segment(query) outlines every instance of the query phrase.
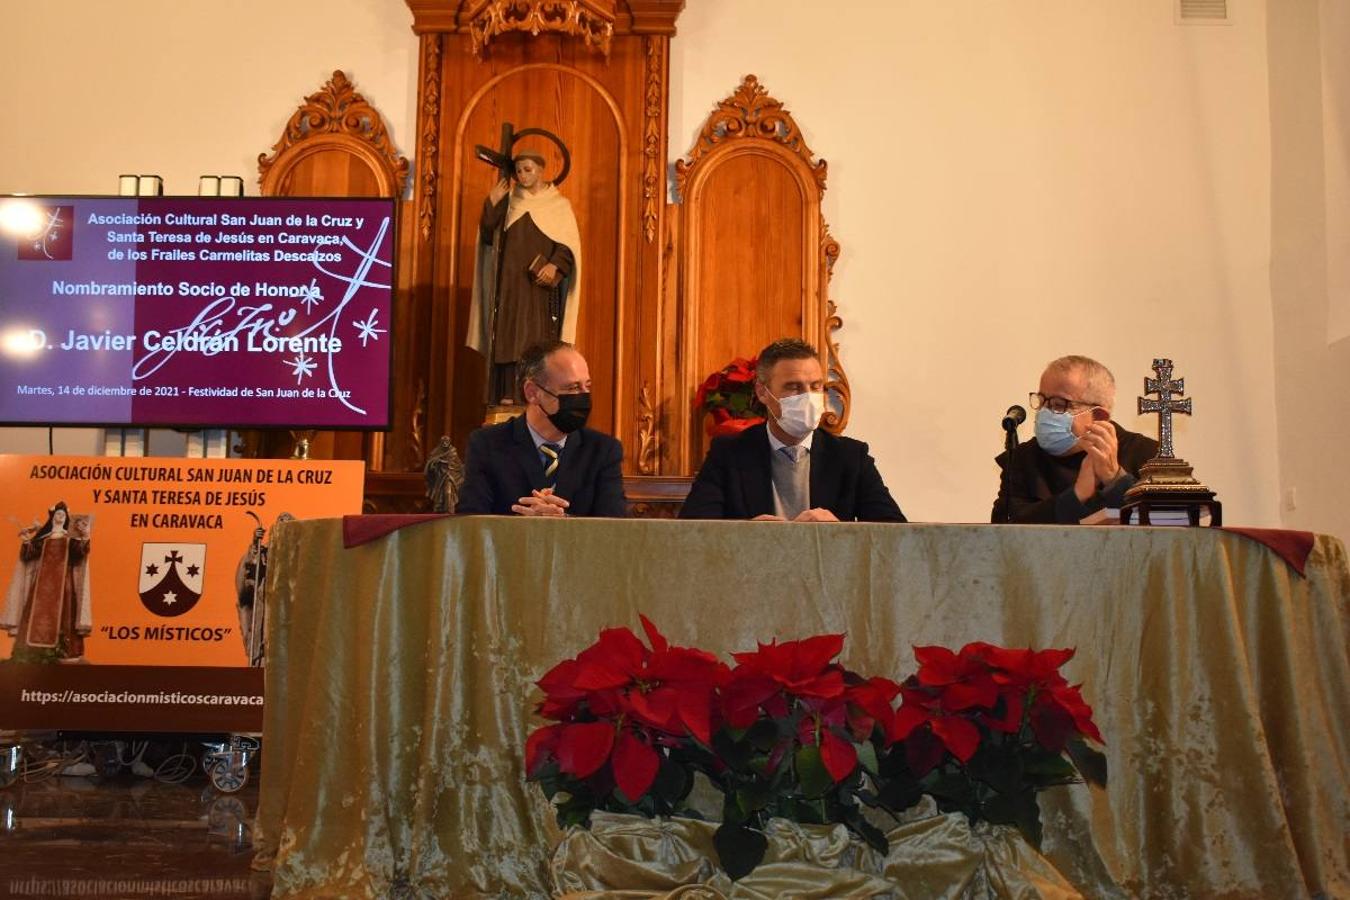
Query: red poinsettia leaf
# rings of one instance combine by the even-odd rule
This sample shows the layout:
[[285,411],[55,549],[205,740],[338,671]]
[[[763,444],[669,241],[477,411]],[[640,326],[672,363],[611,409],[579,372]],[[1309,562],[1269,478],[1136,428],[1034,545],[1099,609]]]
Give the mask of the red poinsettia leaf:
[[915,729],[929,720],[930,716],[928,712],[920,707],[914,705],[906,704],[896,713],[891,730],[890,735],[892,741],[902,741],[908,738]]
[[1072,717],[1076,729],[1084,736],[1092,739],[1099,743],[1105,743],[1092,719],[1092,708],[1083,700],[1079,686],[1065,686],[1047,690],[1046,695]]
[[889,679],[878,677],[873,677],[862,683],[847,689],[847,700],[863,710],[874,719],[882,721],[888,720],[893,714],[892,704],[895,698],[900,692],[900,686]]
[[526,769],[527,777],[532,777],[541,765],[545,763],[549,757],[554,755],[564,727],[561,723],[538,728],[528,736],[526,744]]
[[1005,692],[1002,696],[1004,707],[1002,715],[984,717],[983,721],[990,727],[996,730],[1007,733],[1015,733],[1020,730],[1022,717],[1024,711],[1025,695],[1021,690]]
[[1056,753],[1063,751],[1068,740],[1077,730],[1072,715],[1047,695],[1040,695],[1030,711],[1029,720],[1034,734],[1038,743],[1046,749]]
[[547,698],[537,706],[537,712],[542,718],[554,720],[566,720],[574,716],[579,708],[579,702],[573,699],[563,700]]
[[920,666],[917,676],[919,682],[930,686],[950,684],[958,679],[962,670],[962,665],[956,654],[947,648],[939,646],[927,646],[923,647],[914,647],[914,655]]
[[789,712],[789,705],[782,693],[775,693],[765,700],[762,706],[765,713],[772,718],[778,719],[786,717]]
[[969,761],[980,743],[980,734],[978,728],[971,722],[959,716],[938,716],[931,720],[933,732],[948,750],[963,763]]
[[630,802],[636,803],[650,788],[660,768],[660,757],[654,749],[628,731],[624,731],[618,738],[613,754],[612,767],[616,784]]
[[607,722],[564,724],[556,751],[560,771],[584,778],[596,772],[607,760],[614,743],[615,733],[614,725]]
[[841,633],[820,635],[795,642],[792,676],[797,679],[811,677],[820,672],[842,651],[845,635]]
[[721,690],[724,709],[730,714],[732,711],[755,710],[778,691],[777,683],[763,674],[747,669],[736,669]]
[[579,668],[577,661],[569,659],[562,662],[552,668],[535,683],[551,697],[578,697],[583,696],[584,692],[577,690],[574,685],[574,681]]
[[640,613],[640,621],[652,650],[658,652],[662,652],[668,649],[669,645],[667,640],[648,618],[644,615]]
[[647,725],[672,732],[678,732],[676,700],[676,692],[673,688],[662,687],[645,693],[635,690],[629,692],[626,696],[626,701],[635,718]]
[[908,767],[915,777],[922,778],[942,762],[946,752],[942,744],[927,727],[914,731],[903,744]]
[[712,690],[689,689],[676,691],[676,706],[679,717],[690,734],[706,746],[711,746]]
[[820,748],[822,762],[836,784],[849,776],[857,766],[858,759],[856,749],[853,744],[842,739],[828,728],[821,731]]
[[968,677],[961,681],[949,684],[942,689],[941,701],[944,708],[953,711],[958,711],[975,707],[992,708],[997,701],[999,694],[997,685],[986,674],[975,677]]

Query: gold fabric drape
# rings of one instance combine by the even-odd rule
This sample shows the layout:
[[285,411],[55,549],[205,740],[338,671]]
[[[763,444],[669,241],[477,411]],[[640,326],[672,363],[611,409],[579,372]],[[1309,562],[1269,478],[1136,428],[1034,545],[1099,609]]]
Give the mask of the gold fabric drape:
[[738,522],[554,521],[474,517],[421,524],[345,551],[337,519],[282,524],[271,546],[269,640],[262,783],[256,838],[260,864],[272,863],[277,896],[382,896],[407,883],[434,897],[547,896],[549,857],[557,837],[546,802],[522,777],[523,749],[538,696],[532,682],[553,664],[590,644],[600,628],[651,617],[673,642],[725,653],[768,639],[846,631],[843,662],[862,673],[900,677],[916,670],[910,646],[983,640],[1015,646],[1078,648],[1064,673],[1083,688],[1106,740],[1111,780],[1105,791],[1078,786],[1042,794],[1046,855],[1072,884],[1098,897],[1114,883],[1131,895],[1217,897],[1350,896],[1345,836],[1350,815],[1350,574],[1341,542],[1319,535],[1303,578],[1261,544],[1211,529],[762,524]]
[[[928,799],[926,810],[887,830],[890,851],[883,856],[850,836],[844,826],[801,825],[779,819],[770,820],[766,858],[749,874],[735,883],[717,867],[713,839],[716,823],[686,819],[653,821],[638,817],[597,812],[589,829],[568,829],[550,863],[554,894],[567,899],[641,897],[657,900],[698,897],[713,900],[777,900],[783,898],[830,900],[847,897],[923,900],[1083,900],[1079,894],[1010,826],[970,825],[962,813],[939,815]],[[1097,885],[1091,896],[1100,896],[1112,886]]]

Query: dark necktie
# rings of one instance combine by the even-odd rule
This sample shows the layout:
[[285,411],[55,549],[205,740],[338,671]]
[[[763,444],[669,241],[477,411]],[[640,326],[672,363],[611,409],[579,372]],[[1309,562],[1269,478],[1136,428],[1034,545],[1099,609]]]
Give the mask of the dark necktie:
[[562,448],[559,444],[545,442],[539,446],[539,450],[543,457],[545,477],[551,488],[556,482],[556,474],[559,463],[559,455]]

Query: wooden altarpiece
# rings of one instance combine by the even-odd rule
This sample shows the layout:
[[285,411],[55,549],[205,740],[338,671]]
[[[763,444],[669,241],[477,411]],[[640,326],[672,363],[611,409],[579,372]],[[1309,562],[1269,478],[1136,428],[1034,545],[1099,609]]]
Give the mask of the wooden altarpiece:
[[[424,452],[446,433],[461,448],[484,415],[484,358],[466,346],[481,209],[497,173],[474,156],[475,145],[496,147],[503,122],[555,132],[571,149],[571,171],[561,189],[575,208],[585,253],[577,344],[588,359],[595,387],[591,425],[623,440],[628,494],[638,515],[673,515],[706,449],[702,414],[693,405],[698,384],[734,357],[751,355],[772,338],[797,334],[818,345],[827,356],[833,405],[826,426],[839,432],[848,419],[849,393],[830,334],[840,325],[828,296],[830,271],[839,251],[820,214],[827,165],[814,158],[792,116],[751,76],[712,110],[687,157],[675,165],[676,204],[667,202],[669,48],[683,0],[406,0],[420,41],[414,184],[399,216],[393,427],[384,437],[318,436],[314,455],[364,456],[369,464],[367,509],[384,511],[416,507]],[[391,149],[383,129],[330,128],[332,102],[315,114],[314,96],[297,112],[271,157],[262,159],[264,193],[401,195],[407,163]],[[546,174],[558,171],[559,155],[548,143],[534,143],[551,160]],[[373,109],[363,120],[380,123]],[[323,152],[309,145],[326,139]]]

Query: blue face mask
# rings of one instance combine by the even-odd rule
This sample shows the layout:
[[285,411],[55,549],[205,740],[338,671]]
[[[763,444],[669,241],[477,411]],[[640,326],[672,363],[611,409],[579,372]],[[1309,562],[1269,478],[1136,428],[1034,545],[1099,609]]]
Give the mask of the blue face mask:
[[1079,440],[1072,432],[1072,424],[1075,416],[1067,412],[1057,414],[1043,405],[1037,412],[1035,423],[1035,438],[1040,447],[1048,453],[1055,456],[1063,456],[1069,453]]

